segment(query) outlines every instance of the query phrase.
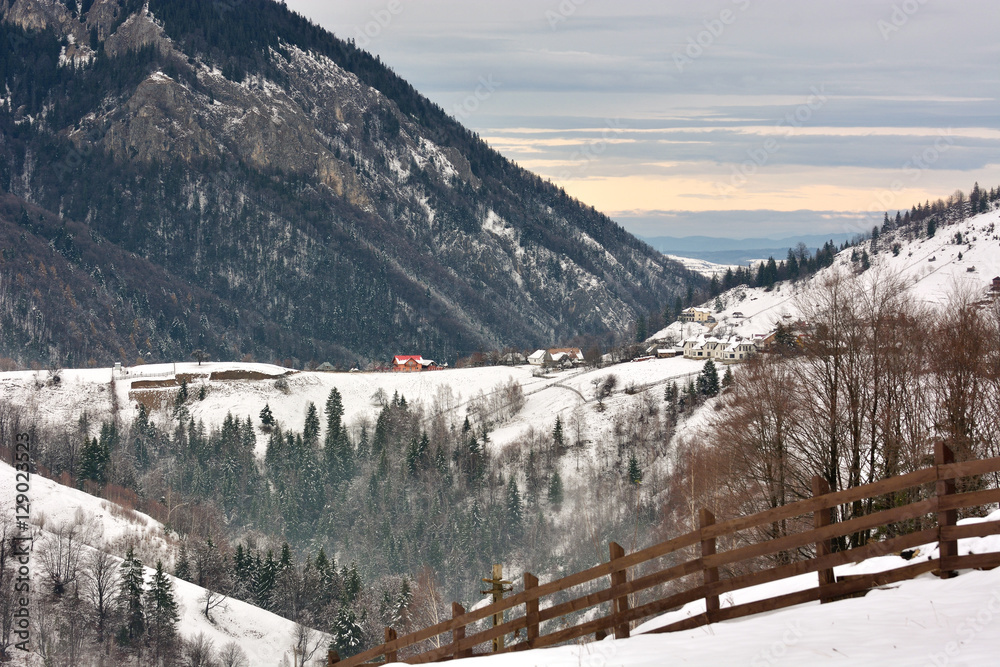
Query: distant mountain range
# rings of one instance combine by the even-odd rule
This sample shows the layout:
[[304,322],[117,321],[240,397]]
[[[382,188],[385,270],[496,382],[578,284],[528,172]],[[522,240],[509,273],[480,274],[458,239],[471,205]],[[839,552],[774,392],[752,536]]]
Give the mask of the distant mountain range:
[[754,260],[765,259],[771,256],[778,260],[786,258],[788,248],[794,248],[801,242],[812,252],[830,240],[838,245],[853,238],[854,234],[835,234],[793,236],[779,239],[767,238],[753,238],[739,239],[702,236],[676,237],[667,236],[647,237],[638,237],[656,249],[665,254],[704,260],[719,264],[731,264],[744,265]]
[[211,2],[203,0],[0,0],[0,243],[0,357],[67,365],[176,359],[200,348],[213,358],[357,363],[412,352],[445,361],[481,349],[546,345],[578,335],[622,331],[638,317],[703,284],[703,279],[660,255],[612,220],[507,160],[371,56],[270,0]]

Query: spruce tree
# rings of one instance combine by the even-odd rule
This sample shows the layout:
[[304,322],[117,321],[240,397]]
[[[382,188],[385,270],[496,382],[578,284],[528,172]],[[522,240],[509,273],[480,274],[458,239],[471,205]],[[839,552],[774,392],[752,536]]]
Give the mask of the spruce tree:
[[518,535],[521,529],[523,521],[523,509],[520,494],[514,477],[512,476],[507,484],[506,497],[506,521],[509,534],[513,536]]
[[719,379],[717,369],[713,360],[710,359],[705,362],[703,369],[698,377],[698,390],[700,394],[710,397],[716,396],[719,392]]
[[557,452],[562,453],[565,449],[565,443],[562,423],[559,414],[557,416],[553,431],[553,441]]
[[276,422],[268,403],[264,407],[259,414],[259,418],[265,431],[268,431],[274,427]]
[[110,453],[102,442],[94,438],[85,444],[80,453],[79,476],[82,480],[89,480],[101,485],[105,484],[107,480],[107,470],[110,460]]
[[339,609],[330,632],[332,636],[331,648],[337,651],[341,658],[348,658],[360,652],[363,636],[363,630],[358,622],[355,612],[343,604]]
[[142,563],[134,556],[134,550],[130,546],[120,568],[121,572],[119,585],[118,604],[121,614],[123,624],[119,633],[119,642],[125,645],[132,645],[141,639],[145,632],[145,617],[143,601],[144,597],[144,573]]
[[174,598],[171,581],[164,571],[162,562],[157,560],[156,571],[144,596],[144,604],[146,616],[147,633],[153,652],[154,664],[159,664],[161,659],[169,650],[176,637],[176,627],[179,617],[177,604]]
[[302,436],[305,447],[310,453],[314,452],[318,447],[319,442],[320,424],[317,409],[314,403],[309,402],[307,408],[307,412]]
[[182,542],[179,550],[178,557],[175,567],[174,576],[179,579],[186,581],[191,581],[191,576],[190,563],[186,543]]
[[642,473],[637,459],[634,452],[630,454],[627,474],[627,478],[630,483],[634,485],[639,485],[642,481]]
[[563,485],[558,471],[554,471],[550,479],[548,489],[548,501],[557,508],[562,504],[564,496]]

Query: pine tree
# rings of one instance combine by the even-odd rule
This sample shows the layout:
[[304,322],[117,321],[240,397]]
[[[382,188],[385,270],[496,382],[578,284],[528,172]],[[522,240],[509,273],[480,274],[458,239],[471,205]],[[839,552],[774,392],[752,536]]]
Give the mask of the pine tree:
[[319,444],[320,424],[317,409],[314,403],[309,402],[307,408],[307,412],[302,436],[305,447],[311,453],[317,449]]
[[553,440],[557,453],[563,453],[565,449],[565,443],[562,423],[559,414],[557,416],[553,431]]
[[698,377],[698,392],[703,395],[711,397],[716,396],[719,392],[719,379],[717,369],[713,360],[709,359],[706,362],[701,372]]
[[557,508],[562,504],[564,496],[563,485],[558,471],[554,471],[550,479],[548,489],[548,501]]
[[347,439],[346,428],[341,424],[344,411],[341,395],[337,389],[333,387],[325,404],[326,420],[326,433],[324,439],[324,450],[323,454],[326,474],[329,481],[335,483],[349,477],[350,460],[350,445]]
[[635,336],[636,342],[641,343],[648,337],[648,332],[647,321],[645,315],[641,314],[637,317],[636,326],[636,334]]
[[330,632],[332,639],[331,648],[337,651],[341,658],[347,658],[357,654],[360,650],[363,638],[363,630],[358,622],[355,612],[345,605],[341,605]]
[[724,375],[722,381],[721,385],[724,389],[732,386],[734,382],[734,378],[731,367],[727,367]]
[[190,582],[191,578],[190,563],[186,543],[182,542],[179,551],[177,560],[175,567],[174,576],[179,579]]
[[627,478],[630,483],[634,485],[639,485],[642,481],[642,473],[637,459],[634,452],[630,454],[627,474]]
[[514,536],[518,535],[521,529],[523,521],[523,509],[520,494],[514,477],[512,476],[508,482],[506,494],[506,519],[508,531],[510,535]]
[[80,453],[79,476],[81,480],[90,480],[102,485],[107,482],[107,469],[110,462],[110,453],[102,442],[94,438],[85,444]]
[[172,584],[164,571],[162,561],[157,561],[156,569],[149,587],[144,596],[144,603],[148,637],[153,649],[153,655],[156,665],[167,652],[176,637],[176,626],[179,620],[178,607],[173,595]]
[[125,645],[131,645],[140,640],[145,632],[145,617],[143,605],[144,591],[144,572],[141,562],[134,556],[134,550],[130,547],[121,565],[121,574],[119,584],[118,604],[123,620],[123,624],[119,633],[119,642]]
[[275,426],[276,422],[268,403],[264,407],[259,414],[259,418],[265,431],[268,431]]

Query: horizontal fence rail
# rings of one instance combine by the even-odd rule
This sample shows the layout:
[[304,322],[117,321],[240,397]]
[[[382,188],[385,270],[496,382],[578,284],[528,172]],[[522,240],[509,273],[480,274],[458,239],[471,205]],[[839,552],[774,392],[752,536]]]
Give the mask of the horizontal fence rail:
[[[957,540],[1000,533],[1000,520],[957,526],[958,510],[1000,502],[1000,488],[956,493],[956,479],[1000,472],[1000,457],[955,463],[951,449],[938,442],[932,467],[862,486],[833,492],[822,478],[813,478],[813,497],[748,516],[717,522],[709,509],[700,510],[698,529],[630,554],[613,541],[609,546],[609,561],[542,585],[531,573],[525,573],[522,592],[470,612],[453,602],[452,618],[403,636],[386,627],[385,643],[341,661],[335,651],[329,651],[329,665],[353,667],[367,663],[396,661],[404,651],[404,663],[415,664],[472,656],[475,647],[512,633],[524,639],[504,647],[502,653],[556,645],[592,635],[627,638],[632,624],[703,599],[706,611],[655,629],[653,633],[674,632],[814,601],[828,602],[931,572],[948,578],[961,569],[985,569],[1000,566],[1000,553],[958,555]],[[836,580],[833,567],[895,553],[937,541],[938,558],[925,558],[895,569]],[[721,607],[719,597],[743,589],[813,572],[817,574],[817,586],[752,602]],[[914,502],[834,523],[831,519],[832,508],[933,485],[933,490]],[[792,519],[806,520],[809,529],[722,551],[718,539]],[[919,526],[902,535],[834,551],[835,540],[918,519],[926,523],[936,518],[934,527]],[[727,567],[755,564],[760,558],[809,548],[812,557],[723,577]],[[608,587],[564,600],[553,597],[607,577]],[[566,627],[569,616],[605,604],[608,614]],[[675,585],[644,604],[630,606],[630,596],[670,583]],[[475,631],[474,624],[512,610],[521,614],[487,629]],[[565,621],[559,629],[543,634],[541,624],[558,619]],[[437,638],[437,647],[419,652],[419,644]],[[675,583],[690,577],[686,588]]]

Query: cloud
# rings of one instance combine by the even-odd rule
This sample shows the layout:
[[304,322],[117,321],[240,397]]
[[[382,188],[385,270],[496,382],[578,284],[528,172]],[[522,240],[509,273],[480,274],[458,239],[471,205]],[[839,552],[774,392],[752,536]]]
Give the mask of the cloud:
[[[560,183],[581,200],[608,211],[638,208],[703,211],[708,208],[866,210],[874,194],[886,188],[910,159],[925,150],[943,130],[951,134],[949,149],[894,195],[900,208],[979,183],[1000,184],[995,158],[1000,148],[1000,114],[995,113],[1000,87],[993,0],[970,0],[961,3],[921,2],[900,19],[892,4],[857,0],[803,4],[763,0],[712,0],[702,3],[664,3],[657,0],[587,0],[566,4],[551,0],[509,0],[499,3],[446,0],[400,0],[402,9],[368,38],[368,47],[429,98],[449,110],[475,90],[479,77],[490,76],[504,85],[463,122],[512,159]],[[388,0],[330,3],[323,0],[289,0],[287,4],[346,38],[385,15]],[[720,201],[718,188],[763,150],[769,154],[743,185]],[[815,89],[825,90],[826,101],[795,126],[777,124],[801,107]],[[613,137],[605,137],[609,119],[619,123]]]

